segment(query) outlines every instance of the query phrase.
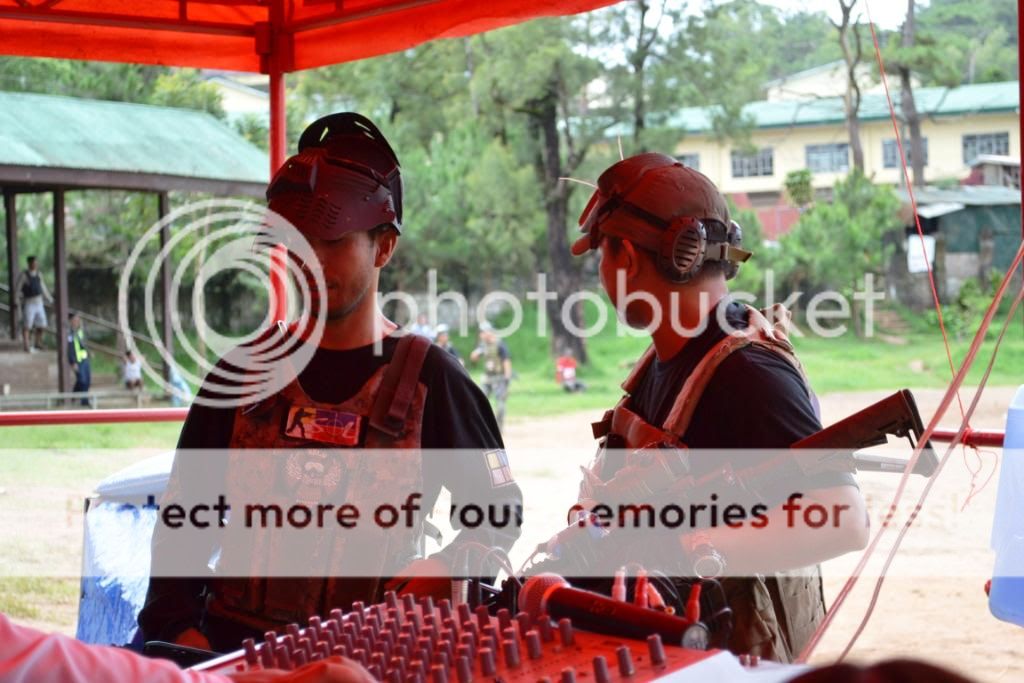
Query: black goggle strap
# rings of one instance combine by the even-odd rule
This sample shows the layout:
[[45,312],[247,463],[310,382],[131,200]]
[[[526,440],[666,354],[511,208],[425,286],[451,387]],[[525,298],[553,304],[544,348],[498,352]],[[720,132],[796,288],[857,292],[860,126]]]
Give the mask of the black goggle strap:
[[362,135],[372,140],[386,152],[396,167],[399,166],[397,156],[379,129],[367,118],[359,114],[351,112],[343,112],[325,116],[311,124],[302,134],[298,143],[298,149],[300,153],[308,147],[323,147],[331,138],[341,135]]

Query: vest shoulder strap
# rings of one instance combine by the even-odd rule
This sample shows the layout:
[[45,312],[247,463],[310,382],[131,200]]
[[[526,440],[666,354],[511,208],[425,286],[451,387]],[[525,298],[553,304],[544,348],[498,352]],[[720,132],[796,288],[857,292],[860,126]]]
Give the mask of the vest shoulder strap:
[[622,383],[621,388],[628,394],[632,394],[640,380],[643,376],[655,356],[655,349],[652,343],[638,360],[624,382]]
[[595,439],[601,439],[612,431],[612,423],[615,412],[625,407],[631,395],[655,356],[655,350],[652,343],[644,352],[634,365],[630,373],[621,385],[625,393],[614,409],[606,411],[601,420],[591,424],[593,434]]
[[794,367],[809,387],[802,367],[796,357],[788,336],[791,313],[779,303],[763,312],[748,305],[745,306],[749,314],[748,325],[745,329],[728,335],[714,346],[702,359],[683,385],[669,414],[662,427],[664,431],[682,437],[689,425],[697,405],[716,370],[729,355],[745,347],[753,345],[779,355]]
[[370,418],[370,427],[395,437],[399,436],[404,426],[407,414],[414,398],[421,370],[431,343],[426,337],[409,333],[400,339],[393,356],[386,370],[372,408]]

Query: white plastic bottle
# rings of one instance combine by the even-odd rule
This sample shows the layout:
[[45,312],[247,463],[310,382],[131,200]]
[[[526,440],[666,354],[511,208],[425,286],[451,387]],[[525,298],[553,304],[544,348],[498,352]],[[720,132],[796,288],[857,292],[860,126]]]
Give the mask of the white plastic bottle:
[[1017,390],[1008,411],[991,544],[996,556],[989,596],[989,604],[992,614],[1002,620],[1024,626],[1024,385]]

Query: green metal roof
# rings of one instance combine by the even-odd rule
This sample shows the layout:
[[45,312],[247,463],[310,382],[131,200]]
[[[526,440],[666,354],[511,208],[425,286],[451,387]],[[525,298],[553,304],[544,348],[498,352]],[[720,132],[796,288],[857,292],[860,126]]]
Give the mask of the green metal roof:
[[[936,87],[914,89],[915,104],[922,116],[947,116],[982,113],[1019,112],[1019,87],[1017,81],[966,85],[954,88]],[[845,122],[842,99],[837,97],[801,101],[757,101],[744,106],[744,112],[753,119],[756,128],[772,128],[840,124]],[[710,131],[713,107],[691,107],[682,109],[669,117],[667,125],[694,134]],[[859,117],[861,121],[890,120],[890,111],[884,94],[867,94],[863,96]],[[890,83],[890,87],[897,87],[893,94],[893,103],[899,113],[899,88]]]
[[[931,187],[915,189],[914,196],[916,204],[920,206],[935,204],[959,204],[972,206],[1021,205],[1021,190],[1000,186],[966,185],[954,188],[946,189]],[[897,194],[905,203],[909,202],[909,195],[905,189],[897,189]]]
[[153,189],[187,189],[261,194],[269,177],[269,156],[212,115],[194,110],[38,94],[0,92],[0,184],[63,184],[57,181],[72,179],[72,185]]

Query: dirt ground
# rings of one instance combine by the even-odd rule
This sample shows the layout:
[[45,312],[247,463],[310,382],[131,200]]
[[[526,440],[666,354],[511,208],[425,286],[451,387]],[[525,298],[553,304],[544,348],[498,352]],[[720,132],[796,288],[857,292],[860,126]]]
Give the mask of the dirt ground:
[[[921,657],[959,670],[977,681],[1024,681],[1024,630],[991,617],[983,587],[994,563],[989,541],[996,491],[995,477],[961,510],[971,490],[973,453],[966,460],[958,448],[937,481],[928,502],[894,562],[873,615],[852,653],[855,660],[874,661],[900,656]],[[574,501],[580,466],[587,463],[595,452],[588,423],[601,415],[590,411],[545,418],[509,421],[505,434],[514,473],[525,493],[525,533],[511,555],[518,568],[534,546],[561,528],[567,507]],[[118,463],[106,462],[82,468],[104,473],[98,477],[71,472],[57,487],[45,489],[47,516],[38,503],[42,489],[25,493],[0,487],[0,513],[19,510],[18,527],[26,530],[1,562],[22,566],[29,573],[44,544],[48,563],[58,562],[70,568],[66,576],[77,576],[82,544],[81,501],[98,479],[141,457],[123,453]],[[829,662],[841,651],[863,617],[884,555],[896,534],[890,531],[882,540],[877,558],[867,569],[813,658],[816,663]],[[73,633],[77,616],[75,579],[37,579],[24,590],[41,597],[39,617],[18,619],[48,629]],[[976,428],[1002,428],[1013,388],[989,388],[971,424]],[[898,475],[866,474],[857,478],[872,510],[874,528],[878,529],[882,505],[887,505],[899,479]],[[827,395],[822,398],[823,421],[827,425],[885,396],[884,392]],[[825,564],[826,594],[831,603],[859,558],[850,555]],[[937,390],[915,391],[924,419],[929,419],[942,394]],[[1000,453],[983,453],[979,487],[991,473]],[[918,478],[909,485],[901,511],[913,506],[924,482]],[[942,424],[955,426],[959,412],[955,403]],[[17,598],[16,584],[5,587],[8,599]],[[53,588],[56,597],[49,598],[40,581]],[[19,499],[21,495],[33,496],[37,504]],[[937,445],[940,456],[946,447]]]
[[[988,549],[998,480],[994,477],[983,486],[1002,452],[983,452],[976,484],[979,491],[961,512],[971,488],[975,454],[956,449],[939,477],[913,529],[908,534],[886,578],[874,613],[852,651],[851,659],[870,662],[896,657],[918,657],[952,668],[978,681],[1024,681],[1024,629],[997,620],[990,614],[983,587],[991,572],[994,554]],[[588,423],[601,415],[588,412],[509,424],[506,437],[515,473],[527,495],[525,535],[514,553],[515,564],[532,545],[554,532],[565,517],[564,502],[573,498],[579,478],[578,469],[594,452]],[[888,553],[896,534],[891,530],[884,535],[872,562],[839,612],[811,661],[829,663],[841,652],[863,618],[878,576],[880,563]],[[862,473],[857,478],[871,510],[873,529],[880,528],[880,510],[890,502],[900,476]],[[987,388],[971,422],[973,428],[1004,428],[1006,408],[1015,389]],[[821,398],[823,424],[831,423],[884,397],[888,392],[830,394]],[[860,557],[851,555],[824,564],[826,599],[831,604]],[[939,390],[914,391],[923,419],[928,422],[942,397]],[[925,480],[916,476],[908,486],[900,510],[913,508]],[[959,423],[959,409],[955,401],[941,423],[951,429]],[[567,458],[552,457],[550,444],[565,444]],[[530,521],[536,518],[553,520],[541,533]],[[936,452],[941,458],[948,446],[936,443]],[[965,408],[973,394],[962,392]],[[516,458],[519,453],[529,454],[524,462]]]

